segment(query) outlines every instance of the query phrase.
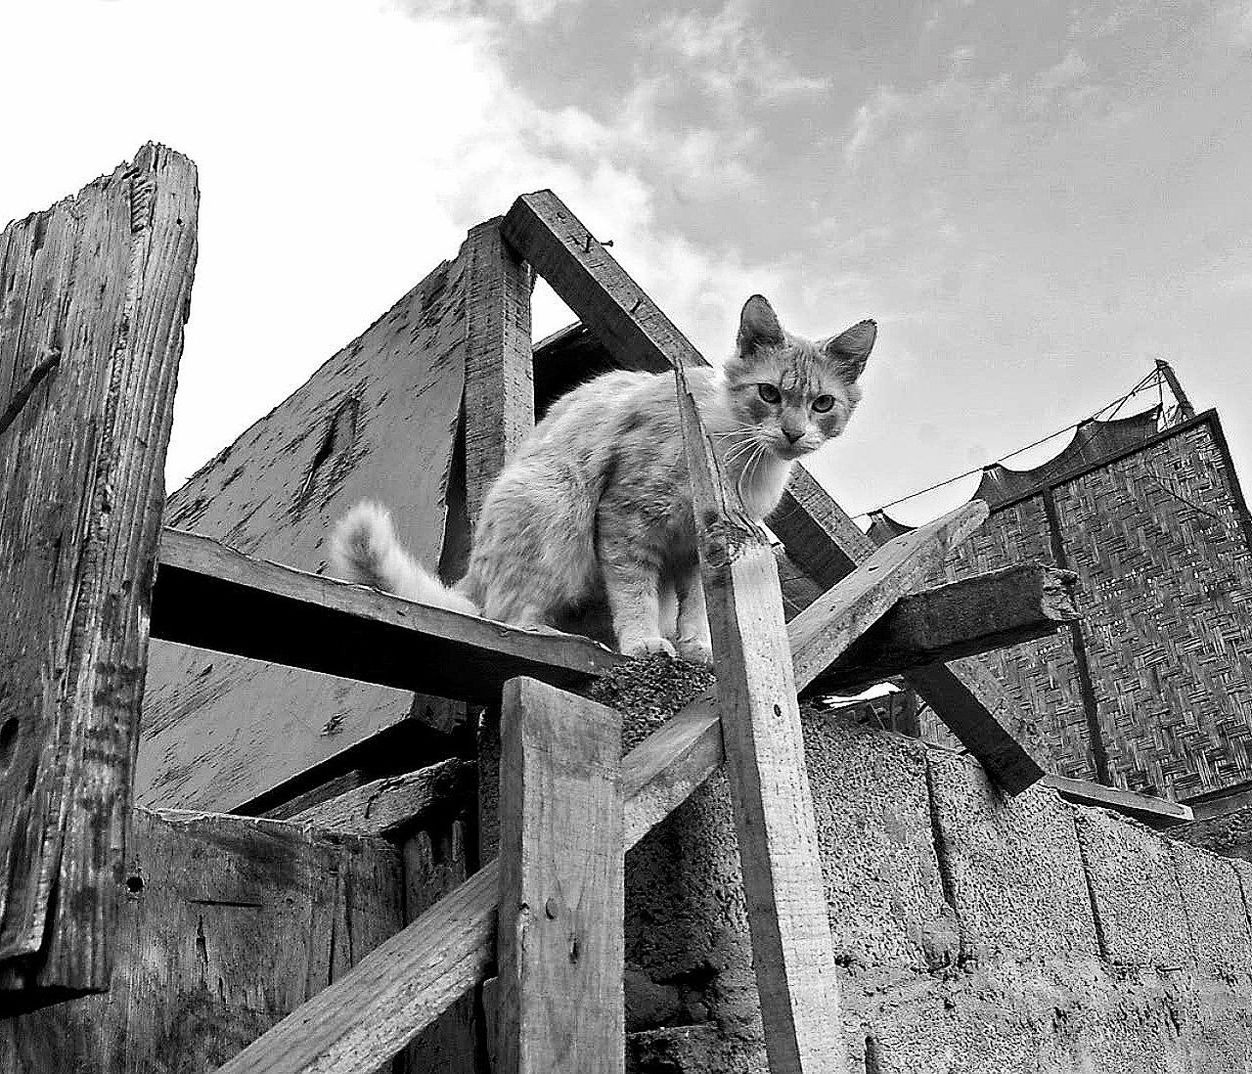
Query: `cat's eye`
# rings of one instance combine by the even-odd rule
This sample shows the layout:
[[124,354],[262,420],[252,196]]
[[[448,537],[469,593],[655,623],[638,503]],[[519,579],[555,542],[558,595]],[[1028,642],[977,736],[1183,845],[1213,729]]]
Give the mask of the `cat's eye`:
[[761,399],[767,403],[772,404],[778,404],[781,400],[781,394],[778,388],[771,384],[762,383],[758,385],[758,392]]
[[822,394],[813,399],[811,406],[812,410],[819,413],[824,413],[830,411],[834,403],[834,396],[827,394]]

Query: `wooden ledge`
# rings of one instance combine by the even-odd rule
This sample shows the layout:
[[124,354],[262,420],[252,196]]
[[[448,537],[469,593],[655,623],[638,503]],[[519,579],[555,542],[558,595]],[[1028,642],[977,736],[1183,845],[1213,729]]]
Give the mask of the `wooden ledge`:
[[460,613],[415,603],[387,594],[247,556],[209,538],[167,528],[162,535],[151,622],[151,637],[337,676],[471,702],[488,703],[498,700],[505,680],[523,675],[557,686],[576,685],[621,663],[625,658],[586,638],[558,633],[525,630]]

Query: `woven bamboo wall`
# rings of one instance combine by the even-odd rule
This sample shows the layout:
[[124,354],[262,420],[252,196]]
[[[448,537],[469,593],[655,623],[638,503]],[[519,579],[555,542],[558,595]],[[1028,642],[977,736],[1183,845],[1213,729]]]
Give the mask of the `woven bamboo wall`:
[[[1043,729],[1055,757],[1059,774],[1093,780],[1097,775],[1090,748],[1085,711],[1077,675],[1075,650],[1069,630],[1064,630],[1031,644],[991,653],[983,657],[1001,679],[1010,684]],[[996,511],[982,528],[950,558],[933,582],[953,581],[1013,563],[1029,560],[1055,561],[1042,495],[1037,495]],[[946,741],[946,730],[930,712],[922,727],[926,738]]]
[[[1025,559],[1048,559],[1079,572],[1083,619],[1075,637],[1065,630],[1047,639],[998,654],[992,664],[1046,728],[1060,774],[1102,779],[1131,789],[1183,799],[1252,781],[1252,564],[1247,513],[1216,414],[1211,412],[1146,439],[1139,447],[1069,475],[1052,474],[1044,488],[1028,498],[997,507],[983,530],[945,565],[943,576],[953,579]],[[942,738],[932,716],[923,720],[923,732]],[[1080,672],[1087,671],[1093,695],[1085,700]]]

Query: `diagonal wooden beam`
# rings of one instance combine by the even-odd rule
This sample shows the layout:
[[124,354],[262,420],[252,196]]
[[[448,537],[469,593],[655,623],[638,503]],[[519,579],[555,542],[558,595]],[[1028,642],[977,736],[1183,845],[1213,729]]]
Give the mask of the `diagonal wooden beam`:
[[297,823],[312,825],[343,833],[395,838],[418,823],[424,815],[465,793],[473,784],[473,763],[457,758],[450,758],[412,772],[371,781],[296,812],[289,819]]
[[949,552],[971,535],[988,518],[988,506],[982,501],[973,501],[926,525],[899,536],[881,548],[857,570],[843,579],[791,620],[788,627],[796,687],[802,691],[827,669],[861,636],[940,565]]
[[[762,529],[745,515],[738,494],[731,490],[700,420],[681,364],[676,366],[677,398],[696,521],[704,593],[712,641],[727,772],[733,804],[748,922],[768,1061],[772,1074],[825,1074],[849,1070],[841,1026],[839,991],[822,877],[816,820],[806,768],[798,702],[775,559]],[[889,595],[871,580],[845,602],[819,600],[813,615],[800,624],[800,653],[818,663],[838,646],[839,629],[832,622],[849,624],[842,636],[848,640],[890,607],[907,572],[895,571]],[[875,565],[886,575],[905,558],[888,556],[854,578],[875,578]]]
[[[916,690],[1005,792],[1017,794],[1039,781],[1054,766],[1040,729],[1020,712],[1016,701],[979,659],[973,656],[950,666],[941,662],[905,673],[904,680]],[[828,587],[875,554],[876,548],[809,473],[797,465],[780,509],[769,522],[782,541],[790,557],[819,584]]]
[[[660,372],[668,366],[708,365],[705,359],[559,198],[550,189],[518,197],[501,223],[502,236],[525,257],[623,366]],[[981,760],[991,776],[1009,793],[1018,793],[1042,777],[1049,754],[1039,731],[1016,711],[1016,703],[986,669],[971,660],[954,669],[939,664],[909,679],[966,747]],[[875,547],[802,465],[797,464],[781,504],[769,521],[791,558],[826,590],[875,552]]]

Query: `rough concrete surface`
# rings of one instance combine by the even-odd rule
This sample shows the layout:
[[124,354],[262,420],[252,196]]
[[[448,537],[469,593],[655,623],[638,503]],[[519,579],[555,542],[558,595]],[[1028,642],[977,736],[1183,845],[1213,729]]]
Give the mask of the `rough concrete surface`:
[[1095,956],[1098,952],[1090,898],[1085,884],[1071,807],[1049,790],[1033,788],[1013,798],[998,791],[975,760],[935,748],[928,755],[931,800],[940,861],[961,926],[962,960],[985,960],[1001,952],[1016,952],[1037,960],[1050,956]]
[[959,951],[956,916],[945,899],[934,843],[928,799],[925,746],[915,740],[880,733],[846,716],[818,717],[807,713],[803,725],[836,961],[853,967],[896,966],[935,970],[956,961]]
[[[1221,1074],[1252,1071],[1252,942],[1244,893],[1252,889],[1252,866],[1207,854],[1102,811],[1070,806],[1043,789],[1006,800],[971,760],[836,716],[804,712],[805,752],[819,820],[822,862],[839,965],[843,1029],[855,1074]],[[635,1074],[765,1073],[766,1069],[729,793],[720,773],[639,844],[627,857],[627,995],[633,1010],[628,1057]],[[664,691],[655,686],[638,692],[650,726],[663,717]]]
[[1178,969],[1190,965],[1191,955],[1183,898],[1167,840],[1145,827],[1102,810],[1086,809],[1077,812],[1078,829],[1083,860],[1099,927],[1104,958],[1117,965]]
[[1185,844],[1170,841],[1170,852],[1183,902],[1191,944],[1191,952],[1201,971],[1229,978],[1252,971],[1252,935],[1249,930],[1248,914],[1238,875],[1231,860],[1205,853]]

